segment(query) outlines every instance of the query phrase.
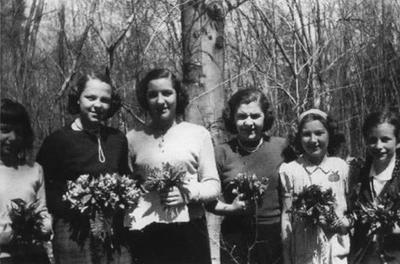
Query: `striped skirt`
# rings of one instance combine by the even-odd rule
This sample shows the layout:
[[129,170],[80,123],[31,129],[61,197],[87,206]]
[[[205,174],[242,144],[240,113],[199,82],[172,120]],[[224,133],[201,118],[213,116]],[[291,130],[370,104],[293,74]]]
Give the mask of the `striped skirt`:
[[69,223],[61,219],[55,219],[54,225],[53,252],[56,264],[129,264],[133,263],[132,257],[127,247],[121,246],[120,250],[113,253],[111,261],[104,252],[102,245],[89,238],[81,245],[71,239],[71,232]]

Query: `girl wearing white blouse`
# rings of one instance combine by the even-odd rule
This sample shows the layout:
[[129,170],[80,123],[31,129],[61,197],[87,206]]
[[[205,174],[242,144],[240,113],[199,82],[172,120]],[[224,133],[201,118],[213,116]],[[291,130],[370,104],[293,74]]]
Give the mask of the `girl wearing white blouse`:
[[[329,157],[328,153],[334,142],[330,141],[334,134],[334,126],[327,114],[317,109],[311,109],[300,115],[298,129],[296,136],[296,146],[303,153],[297,160],[282,164],[279,171],[283,188],[282,231],[284,264],[346,264],[349,251],[350,243],[347,233],[350,221],[343,215],[347,208],[345,195],[348,175],[348,165],[344,160],[334,157]],[[324,190],[331,188],[336,200],[334,207],[334,212],[339,219],[335,224],[335,228],[324,225],[325,219],[320,219],[320,223],[316,225],[309,225],[299,217],[291,214],[293,197],[301,192],[303,188],[312,185],[318,185]]]
[[51,225],[51,219],[46,206],[45,190],[42,167],[38,164],[30,161],[29,156],[32,149],[33,139],[33,132],[30,123],[29,117],[24,107],[19,103],[6,99],[1,99],[0,128],[0,263],[17,263],[21,264],[28,263],[49,263],[44,249],[39,246],[31,247],[27,248],[23,251],[12,243],[14,231],[9,213],[13,199],[21,199],[28,205],[38,203],[34,212],[39,213],[41,218],[40,239],[44,241],[49,239],[52,232]]
[[211,263],[208,237],[203,206],[203,202],[214,200],[220,194],[220,183],[216,167],[213,148],[210,134],[204,127],[182,121],[182,116],[189,99],[179,80],[169,71],[165,69],[156,69],[149,72],[139,84],[136,91],[137,98],[141,106],[150,116],[150,120],[143,129],[132,130],[127,134],[129,150],[129,161],[132,169],[138,180],[146,185],[146,180],[152,172],[166,170],[166,164],[170,165],[178,171],[184,171],[184,183],[162,190],[146,190],[137,208],[128,213],[128,224],[132,230],[141,230],[141,232],[133,232],[133,250],[141,263],[202,263]]

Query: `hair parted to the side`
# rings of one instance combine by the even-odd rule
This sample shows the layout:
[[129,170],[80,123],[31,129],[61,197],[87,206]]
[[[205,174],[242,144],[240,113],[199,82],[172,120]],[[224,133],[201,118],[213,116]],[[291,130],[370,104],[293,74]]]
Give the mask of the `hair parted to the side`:
[[386,123],[390,124],[394,126],[394,131],[397,141],[400,141],[400,117],[398,113],[393,109],[386,109],[384,110],[370,113],[366,118],[362,129],[363,135],[365,139],[368,138],[369,132],[370,134],[371,129],[381,124]]
[[324,126],[328,133],[329,140],[327,148],[327,152],[330,156],[336,153],[338,148],[343,143],[344,139],[344,135],[338,132],[338,124],[330,115],[326,114],[326,117],[321,115],[317,113],[310,113],[305,115],[300,119],[297,127],[297,131],[295,135],[294,142],[294,146],[299,153],[304,153],[304,150],[301,144],[301,135],[304,125],[309,122],[314,121],[320,121],[323,126]]
[[176,115],[183,115],[187,106],[189,102],[188,96],[187,92],[182,85],[180,80],[168,69],[161,68],[159,69],[153,69],[147,73],[145,77],[140,81],[136,89],[136,96],[139,103],[143,110],[149,111],[147,96],[148,84],[153,80],[161,79],[166,78],[170,80],[172,84],[172,88],[176,91],[177,95],[177,100]]
[[261,90],[254,88],[248,88],[244,89],[239,90],[231,96],[223,112],[223,120],[225,124],[225,128],[232,134],[237,134],[237,130],[235,120],[235,115],[237,110],[241,104],[248,104],[252,102],[258,102],[261,109],[264,114],[264,123],[263,132],[266,132],[270,130],[272,126],[274,121],[274,117],[273,113],[271,109],[271,105],[269,101],[265,95]]
[[34,138],[34,133],[32,128],[29,116],[24,106],[19,103],[6,98],[1,99],[0,114],[0,121],[2,124],[6,124],[14,126],[18,126],[22,129],[15,130],[16,133],[22,133],[19,135],[22,139],[22,145],[19,151],[18,155],[20,163],[24,164],[29,163],[27,155],[32,151]]
[[107,118],[111,117],[121,108],[122,102],[121,98],[112,85],[111,79],[109,75],[105,70],[105,72],[95,71],[97,72],[85,73],[81,73],[77,78],[76,86],[72,88],[68,96],[68,112],[73,115],[80,113],[80,109],[78,101],[82,93],[86,87],[87,82],[94,79],[106,83],[111,86],[112,91],[111,94],[111,103],[110,108],[106,117]]

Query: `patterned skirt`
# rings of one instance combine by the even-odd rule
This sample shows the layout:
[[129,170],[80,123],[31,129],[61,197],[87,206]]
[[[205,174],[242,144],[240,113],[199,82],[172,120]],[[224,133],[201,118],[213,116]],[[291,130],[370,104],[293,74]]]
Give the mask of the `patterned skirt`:
[[106,255],[101,245],[100,245],[89,238],[81,245],[71,239],[72,232],[71,232],[69,223],[61,219],[56,219],[54,225],[53,252],[56,264],[129,264],[133,263],[132,257],[127,247],[121,246],[120,250],[113,253],[111,261]]

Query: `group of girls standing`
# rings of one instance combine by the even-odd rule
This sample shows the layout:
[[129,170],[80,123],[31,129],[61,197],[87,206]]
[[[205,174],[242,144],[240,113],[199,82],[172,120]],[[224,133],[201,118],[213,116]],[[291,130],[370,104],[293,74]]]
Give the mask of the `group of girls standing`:
[[[51,237],[55,264],[72,263],[171,263],[200,264],[211,263],[209,241],[204,209],[225,216],[221,226],[221,263],[240,263],[339,264],[353,261],[357,263],[380,263],[381,259],[375,242],[368,234],[369,227],[345,214],[353,207],[348,201],[352,188],[349,184],[349,166],[344,160],[328,155],[334,146],[335,125],[333,121],[323,110],[311,109],[301,114],[298,119],[298,129],[294,143],[299,155],[288,157],[288,140],[268,135],[274,120],[269,101],[261,91],[254,89],[241,89],[231,97],[223,114],[226,129],[233,135],[232,139],[214,147],[209,133],[204,127],[185,122],[183,117],[189,98],[174,73],[164,69],[156,69],[149,72],[136,88],[137,101],[150,118],[143,127],[130,131],[126,136],[118,130],[107,126],[107,121],[120,109],[121,101],[107,75],[94,73],[82,75],[69,97],[69,112],[78,116],[71,124],[54,132],[44,140],[35,163],[29,159],[33,137],[28,115],[22,105],[7,99],[1,100],[0,139],[0,263],[19,263],[10,242],[13,236],[8,211],[11,199],[20,198],[28,202],[39,201],[38,212],[43,216],[42,235]],[[110,258],[103,254],[90,234],[75,233],[71,226],[90,226],[89,220],[69,208],[62,198],[67,189],[67,182],[85,174],[96,176],[106,173],[131,175],[141,183],[145,182],[151,168],[162,168],[166,163],[183,169],[186,177],[184,183],[161,191],[145,190],[136,209],[128,210],[118,217],[115,233],[122,245]],[[363,131],[367,149],[367,162],[359,175],[355,176],[361,200],[372,203],[387,192],[396,197],[400,192],[400,159],[396,154],[400,132],[400,119],[396,113],[384,111],[370,114],[366,120]],[[327,233],[326,219],[319,219],[319,224],[311,226],[290,214],[294,198],[305,186],[317,185],[324,189],[331,189],[336,199],[334,210],[337,220]],[[257,209],[239,193],[233,191],[231,181],[244,172],[260,179],[268,178],[268,186]],[[384,250],[392,257],[386,263],[400,263],[400,228],[396,227],[387,237]],[[163,216],[170,208],[179,208],[180,220]],[[38,253],[32,256],[27,263],[45,263]]]

